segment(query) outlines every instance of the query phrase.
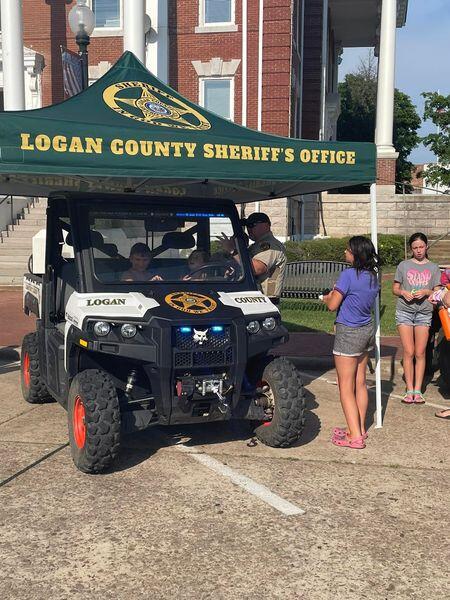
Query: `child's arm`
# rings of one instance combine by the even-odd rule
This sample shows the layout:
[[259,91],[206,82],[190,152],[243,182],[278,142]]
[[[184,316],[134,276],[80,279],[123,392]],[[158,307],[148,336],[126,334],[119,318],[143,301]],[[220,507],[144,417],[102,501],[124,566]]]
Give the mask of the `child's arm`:
[[323,296],[323,301],[327,307],[331,311],[336,311],[342,303],[344,297],[340,291],[334,289],[328,294]]

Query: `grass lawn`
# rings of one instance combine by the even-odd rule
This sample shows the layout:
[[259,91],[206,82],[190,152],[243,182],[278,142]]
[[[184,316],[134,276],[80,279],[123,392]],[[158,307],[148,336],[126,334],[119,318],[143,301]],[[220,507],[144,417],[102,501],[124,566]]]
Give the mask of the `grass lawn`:
[[[283,299],[281,303],[281,313],[283,322],[290,332],[300,332],[317,331],[329,333],[333,333],[333,326],[335,317],[335,313],[330,312],[321,301],[315,300],[307,300]],[[389,273],[383,272],[380,314],[381,312],[381,334],[386,336],[391,335],[397,335],[397,330],[395,324],[395,312],[396,298],[392,293],[393,272]]]

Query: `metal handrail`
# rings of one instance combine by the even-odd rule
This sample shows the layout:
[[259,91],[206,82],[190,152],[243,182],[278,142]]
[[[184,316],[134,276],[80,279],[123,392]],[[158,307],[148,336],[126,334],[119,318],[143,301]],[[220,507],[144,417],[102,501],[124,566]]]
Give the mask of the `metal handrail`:
[[[1,205],[10,198],[11,198],[11,203],[10,201],[11,209],[11,222],[12,232],[14,229],[14,196],[12,195],[6,195],[1,199],[0,204]],[[0,239],[2,244],[4,241],[3,237],[4,239],[3,233],[4,232],[0,231]],[[6,237],[9,237],[9,229],[7,225],[6,232]]]
[[[25,216],[25,210],[27,210],[30,215],[30,207],[35,207],[36,203],[36,197],[32,197],[31,201],[26,204],[16,216],[14,214],[14,196],[11,194],[4,196],[0,201],[0,206],[6,201],[10,198],[11,211],[10,217],[11,221],[10,225],[6,225],[6,237],[9,237],[9,231],[14,231],[14,228],[21,215],[24,220]],[[0,230],[0,243],[4,243],[4,238],[3,231]]]
[[441,235],[437,238],[429,243],[428,248],[430,248],[437,243],[446,237],[450,234],[450,230],[447,231],[447,232]]

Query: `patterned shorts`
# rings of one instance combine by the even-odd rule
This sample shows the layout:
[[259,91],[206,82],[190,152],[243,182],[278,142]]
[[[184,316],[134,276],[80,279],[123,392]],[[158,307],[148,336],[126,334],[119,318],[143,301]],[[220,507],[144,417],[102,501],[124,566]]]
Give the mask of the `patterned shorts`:
[[358,357],[372,350],[374,346],[374,324],[371,322],[365,325],[357,327],[350,327],[336,322],[336,331],[333,352],[336,355],[351,357]]
[[410,313],[397,308],[395,315],[397,325],[420,326],[431,326],[433,314],[432,312],[422,312],[418,311],[414,313]]

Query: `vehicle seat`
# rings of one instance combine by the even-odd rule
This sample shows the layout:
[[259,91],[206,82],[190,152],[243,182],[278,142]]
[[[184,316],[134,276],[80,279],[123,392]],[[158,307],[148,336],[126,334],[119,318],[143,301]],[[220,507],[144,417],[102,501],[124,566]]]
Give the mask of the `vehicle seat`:
[[181,232],[173,231],[165,234],[162,239],[161,246],[165,249],[189,249],[195,247],[195,239],[193,235],[187,232]]
[[78,281],[75,262],[74,259],[70,259],[61,264],[56,277],[56,297],[55,302],[57,318],[61,321],[65,321],[65,309],[68,301],[72,293],[78,289]]

